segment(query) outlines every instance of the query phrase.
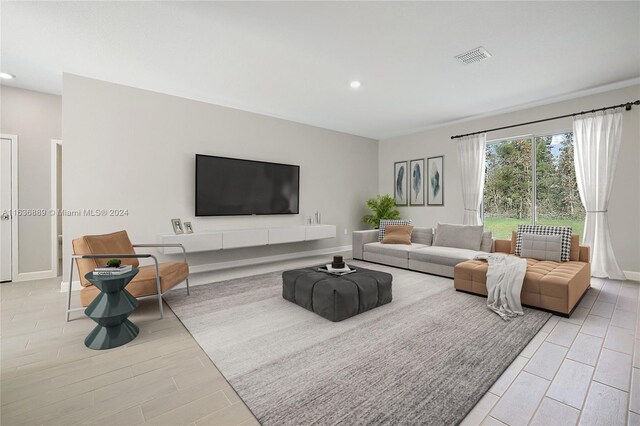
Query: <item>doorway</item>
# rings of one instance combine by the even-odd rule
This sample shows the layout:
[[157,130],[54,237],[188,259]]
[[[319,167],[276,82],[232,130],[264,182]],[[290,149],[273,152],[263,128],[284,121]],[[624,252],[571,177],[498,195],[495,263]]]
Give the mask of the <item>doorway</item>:
[[63,208],[62,203],[62,140],[52,139],[51,152],[51,208],[53,213],[51,215],[51,226],[52,234],[51,238],[52,244],[52,258],[51,262],[53,271],[56,276],[61,275],[62,269],[62,216],[61,209]]
[[15,212],[18,206],[17,199],[18,193],[17,178],[18,180],[17,167],[17,135],[3,135],[0,135],[0,282],[9,282],[14,280],[17,275],[17,266],[18,262],[17,253],[17,218]]

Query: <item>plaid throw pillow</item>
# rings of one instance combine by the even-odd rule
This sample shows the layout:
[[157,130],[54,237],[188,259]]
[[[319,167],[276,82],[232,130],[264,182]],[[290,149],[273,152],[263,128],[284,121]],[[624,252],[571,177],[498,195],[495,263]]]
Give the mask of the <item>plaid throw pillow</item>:
[[561,251],[561,261],[565,262],[570,260],[570,256],[572,232],[572,227],[560,226],[530,225],[518,225],[518,230],[515,251],[515,255],[520,256],[522,251],[522,238],[523,234],[554,235],[561,235],[562,246]]
[[379,241],[382,241],[384,239],[385,231],[385,226],[388,225],[409,225],[413,224],[411,219],[407,220],[399,219],[401,220],[380,220],[379,231]]

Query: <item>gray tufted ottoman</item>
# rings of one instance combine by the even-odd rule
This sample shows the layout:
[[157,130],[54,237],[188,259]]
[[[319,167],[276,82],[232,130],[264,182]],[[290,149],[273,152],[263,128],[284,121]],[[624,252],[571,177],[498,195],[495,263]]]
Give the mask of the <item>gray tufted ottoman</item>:
[[392,274],[360,268],[355,268],[356,272],[342,276],[337,276],[317,271],[318,267],[293,270],[283,272],[283,298],[334,322],[338,322],[392,301]]

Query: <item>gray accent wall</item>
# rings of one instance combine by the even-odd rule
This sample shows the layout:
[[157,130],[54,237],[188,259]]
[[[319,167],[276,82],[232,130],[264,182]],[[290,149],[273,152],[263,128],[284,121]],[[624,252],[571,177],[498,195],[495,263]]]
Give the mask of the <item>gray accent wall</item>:
[[[411,218],[416,226],[434,227],[439,222],[462,223],[463,209],[456,148],[456,144],[449,136],[456,135],[559,115],[632,101],[640,98],[640,84],[623,88],[516,111],[439,127],[406,135],[381,140],[379,155],[379,192],[393,194],[393,162],[444,155],[444,191],[445,207],[400,207],[402,218]],[[624,113],[623,140],[620,150],[614,186],[610,201],[609,216],[612,240],[617,259],[625,271],[640,272],[640,107]],[[546,134],[572,130],[572,119],[568,118],[489,133],[486,139],[491,140],[529,134]]]
[[[3,85],[0,89],[1,121],[1,133],[18,135],[18,208],[23,209],[51,209],[51,140],[62,138],[62,97]],[[18,241],[19,255],[18,273],[23,274],[51,271],[52,267],[51,244],[51,220],[50,216],[40,217],[28,217],[18,217]]]
[[[377,194],[378,172],[378,142],[374,140],[238,110],[68,74],[64,74],[63,111],[64,164],[63,171],[63,204],[66,209],[128,209],[128,215],[117,217],[63,217],[65,260],[71,250],[71,239],[82,235],[103,233],[126,229],[135,243],[154,242],[156,234],[172,232],[170,220],[174,218],[191,221],[195,231],[280,226],[301,224],[318,209],[324,223],[337,225],[337,238],[319,241],[199,253],[188,256],[192,266],[278,255],[284,255],[351,245],[351,230],[364,228],[359,219],[366,213],[365,200]],[[197,153],[301,165],[300,214],[271,216],[194,217],[194,158]],[[69,274],[65,263],[65,281]]]

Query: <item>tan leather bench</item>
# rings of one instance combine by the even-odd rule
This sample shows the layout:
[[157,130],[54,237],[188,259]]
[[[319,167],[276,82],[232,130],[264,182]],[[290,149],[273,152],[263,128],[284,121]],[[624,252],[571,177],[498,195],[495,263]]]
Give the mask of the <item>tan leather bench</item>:
[[[579,250],[572,249],[571,260],[567,262],[541,261],[527,258],[527,270],[524,280],[521,295],[521,304],[549,311],[563,316],[569,317],[590,286],[590,279],[589,246],[579,246]],[[454,289],[461,291],[486,296],[487,294],[486,284],[487,262],[478,260],[470,260],[457,264],[454,269]],[[512,253],[512,240],[496,240],[495,252]],[[577,246],[578,237],[574,235],[572,244],[575,240]]]

